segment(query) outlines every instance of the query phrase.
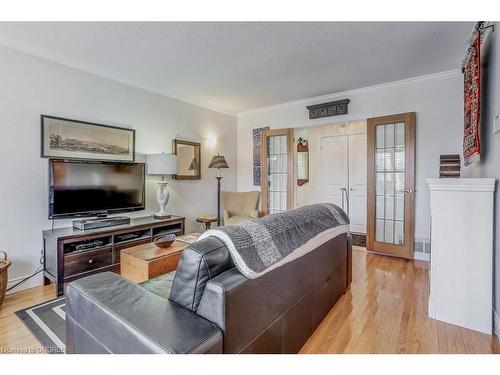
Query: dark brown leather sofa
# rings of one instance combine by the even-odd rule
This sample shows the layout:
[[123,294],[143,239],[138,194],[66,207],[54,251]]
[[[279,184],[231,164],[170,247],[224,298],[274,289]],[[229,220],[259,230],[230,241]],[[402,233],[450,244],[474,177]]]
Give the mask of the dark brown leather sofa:
[[246,279],[234,266],[227,249],[221,241],[215,238],[209,238],[196,242],[184,251],[176,273],[164,275],[140,285],[134,284],[113,273],[105,272],[69,283],[66,292],[67,353],[297,353],[329,311],[351,284],[351,270],[352,242],[350,236],[343,234],[325,243],[309,253],[256,279]]

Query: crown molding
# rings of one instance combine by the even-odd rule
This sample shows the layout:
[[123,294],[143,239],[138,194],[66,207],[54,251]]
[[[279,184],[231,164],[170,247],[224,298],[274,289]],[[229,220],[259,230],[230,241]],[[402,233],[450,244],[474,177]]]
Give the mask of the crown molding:
[[88,65],[69,59],[63,58],[48,51],[42,50],[32,46],[14,42],[8,39],[0,37],[0,45],[24,53],[74,69],[106,79],[165,97],[177,100],[220,113],[234,117],[242,117],[250,115],[269,112],[297,105],[311,105],[320,103],[324,101],[330,101],[348,96],[353,97],[364,95],[379,91],[425,84],[455,78],[461,75],[460,69],[456,69],[417,77],[349,90],[282,103],[238,112],[221,107],[214,104],[205,102],[193,97],[179,93],[169,93],[152,90],[134,82],[114,78],[105,72],[100,71]]
[[454,79],[462,75],[460,69],[454,69],[448,71],[410,78],[402,80],[389,82],[387,83],[333,93],[320,96],[311,97],[264,107],[248,110],[238,112],[237,116],[239,117],[270,112],[283,109],[290,107],[299,105],[303,106],[315,104],[328,101],[332,101],[340,98],[361,96],[376,92],[406,87],[421,85],[445,80]]
[[429,186],[429,190],[434,191],[467,191],[490,192],[494,192],[495,188],[495,178],[426,178],[425,180]]
[[61,57],[47,51],[25,45],[20,43],[16,43],[4,38],[0,37],[0,45],[4,47],[42,59],[57,64],[105,79],[124,85],[128,86],[171,99],[177,100],[210,110],[234,117],[237,117],[237,112],[209,103],[200,100],[187,95],[185,95],[178,93],[167,93],[150,89],[131,81],[118,79],[113,77],[106,73],[87,64],[83,64],[75,60]]

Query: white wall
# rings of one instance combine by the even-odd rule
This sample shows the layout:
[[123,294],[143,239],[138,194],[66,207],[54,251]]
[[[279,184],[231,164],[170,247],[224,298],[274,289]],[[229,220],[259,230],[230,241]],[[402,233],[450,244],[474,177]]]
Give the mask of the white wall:
[[[293,102],[238,114],[238,191],[260,190],[252,184],[252,129],[264,126],[272,128],[302,127],[313,126],[335,122],[347,122],[363,120],[370,117],[415,111],[417,116],[416,133],[416,220],[415,238],[430,239],[430,223],[429,192],[423,178],[438,176],[439,155],[447,153],[461,153],[462,136],[455,129],[463,123],[463,86],[460,71],[452,71],[398,82]],[[350,98],[349,115],[312,120],[309,120],[305,106],[345,98]]]
[[[218,152],[226,156],[230,169],[224,170],[223,189],[236,190],[236,118],[90,74],[4,47],[0,47],[0,180],[0,248],[8,253],[12,263],[9,273],[9,279],[14,280],[30,274],[37,268],[42,246],[41,231],[50,228],[47,209],[47,159],[40,158],[40,114],[53,115],[128,127],[136,129],[136,150],[139,161],[148,153],[171,152],[171,142],[173,138],[201,141],[205,137],[212,135],[217,138],[217,145],[211,150],[202,144],[202,179],[193,181],[173,181],[169,184],[171,196],[167,209],[173,213],[187,216],[187,230],[199,229],[193,218],[201,214],[216,214],[216,189],[215,170],[207,169],[211,157]],[[150,214],[156,210],[154,178],[147,178],[147,210]],[[56,227],[71,225],[69,220],[56,222]],[[42,280],[38,277],[24,286],[32,286]],[[134,216],[143,216],[147,214],[141,211]]]
[[[488,32],[482,49],[483,59],[483,64],[481,73],[483,78],[482,83],[483,88],[482,92],[481,133],[481,161],[473,164],[463,169],[463,175],[466,177],[492,177],[497,179],[495,195],[495,224],[494,249],[494,295],[495,323],[496,333],[500,338],[500,233],[500,189],[498,183],[500,176],[500,133],[493,134],[493,120],[496,115],[500,115],[500,38],[498,35],[497,26],[494,33]],[[463,123],[456,127],[456,132],[462,136],[463,128]],[[496,26],[500,25],[497,21]]]

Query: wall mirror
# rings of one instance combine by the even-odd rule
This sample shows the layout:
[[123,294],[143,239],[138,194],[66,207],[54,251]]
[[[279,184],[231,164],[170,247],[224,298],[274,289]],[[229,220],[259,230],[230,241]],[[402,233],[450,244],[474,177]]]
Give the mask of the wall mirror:
[[179,180],[186,179],[201,179],[201,144],[196,142],[186,141],[174,139],[173,142],[173,154],[177,155],[178,163],[178,173],[172,177]]
[[308,141],[300,137],[297,142],[297,185],[301,186],[309,181],[309,156]]

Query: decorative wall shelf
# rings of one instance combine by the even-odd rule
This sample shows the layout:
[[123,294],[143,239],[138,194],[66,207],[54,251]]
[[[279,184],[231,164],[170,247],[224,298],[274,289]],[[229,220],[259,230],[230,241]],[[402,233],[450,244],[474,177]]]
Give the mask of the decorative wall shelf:
[[348,99],[342,99],[344,100],[339,100],[315,105],[307,106],[309,113],[309,119],[313,119],[333,116],[344,115],[348,114],[348,105],[351,101]]

